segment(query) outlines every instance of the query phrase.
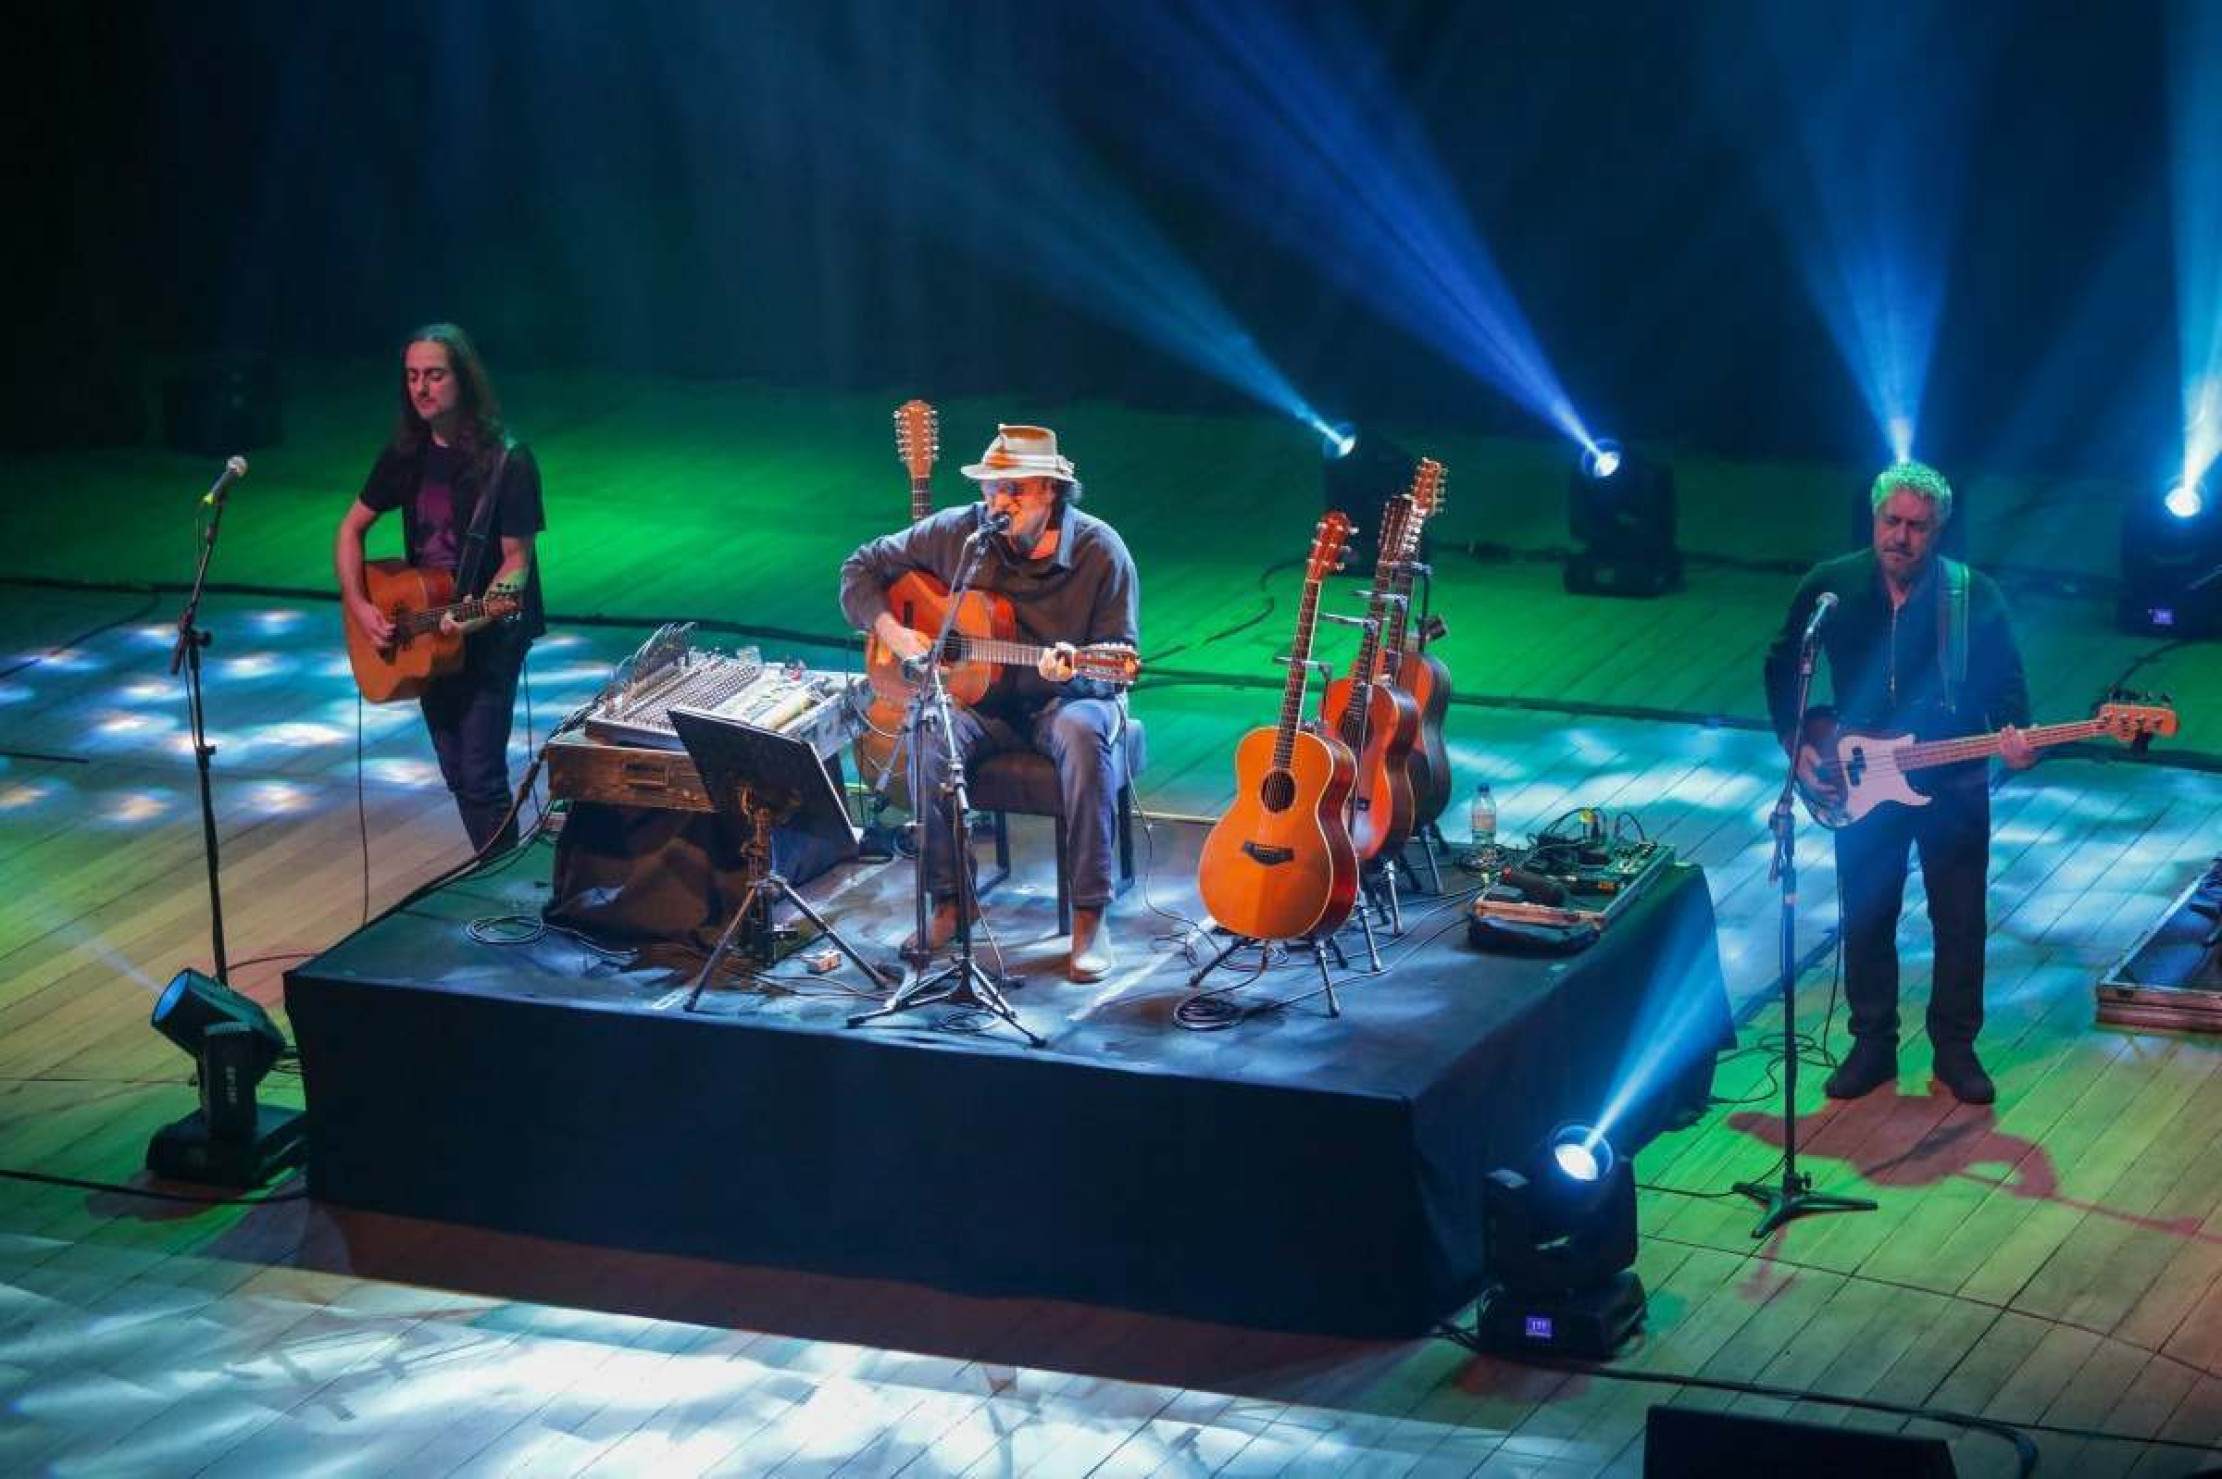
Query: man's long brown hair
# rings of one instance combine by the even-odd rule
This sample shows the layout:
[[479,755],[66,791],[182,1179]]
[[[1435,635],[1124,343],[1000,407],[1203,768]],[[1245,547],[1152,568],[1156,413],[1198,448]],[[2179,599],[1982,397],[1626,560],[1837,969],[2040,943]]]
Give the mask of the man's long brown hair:
[[[506,438],[498,401],[484,363],[462,327],[445,322],[426,325],[413,331],[404,342],[404,347],[420,342],[438,343],[447,349],[452,375],[458,387],[458,450],[470,465],[481,470],[500,452]],[[398,420],[391,443],[397,451],[412,454],[422,448],[429,436],[429,425],[413,408],[405,367],[400,379]]]

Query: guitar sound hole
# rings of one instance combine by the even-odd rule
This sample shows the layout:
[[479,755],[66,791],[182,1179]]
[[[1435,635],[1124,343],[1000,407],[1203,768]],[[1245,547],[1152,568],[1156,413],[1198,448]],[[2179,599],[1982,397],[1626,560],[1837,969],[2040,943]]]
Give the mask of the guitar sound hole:
[[1278,813],[1286,810],[1294,803],[1296,788],[1293,776],[1285,770],[1274,770],[1265,777],[1260,792],[1261,803],[1266,810]]

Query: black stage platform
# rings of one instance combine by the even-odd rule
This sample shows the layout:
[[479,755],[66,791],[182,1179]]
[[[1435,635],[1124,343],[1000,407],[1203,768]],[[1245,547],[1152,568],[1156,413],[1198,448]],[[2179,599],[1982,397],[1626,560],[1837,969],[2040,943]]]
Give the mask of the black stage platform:
[[[1675,867],[1588,952],[1556,960],[1477,954],[1448,913],[1433,923],[1437,939],[1388,942],[1389,974],[1342,984],[1343,1017],[1329,1020],[1314,1002],[1208,1034],[1174,1025],[1189,967],[1139,946],[1144,921],[1116,912],[1129,969],[1095,987],[1032,980],[1013,1002],[1048,1045],[936,1029],[934,1012],[850,1031],[840,979],[799,976],[796,996],[714,989],[699,1016],[683,1014],[684,981],[666,970],[624,970],[560,935],[504,946],[470,939],[468,920],[535,909],[545,896],[546,848],[503,872],[452,884],[288,973],[285,993],[307,1080],[312,1195],[345,1206],[631,1249],[922,1282],[965,1293],[1056,1297],[1256,1326],[1367,1335],[1419,1333],[1479,1288],[1481,1179],[1567,1120],[1588,1119],[1668,1032],[1704,1046],[1614,1126],[1613,1140],[1630,1153],[1711,1082],[1711,1049],[1729,1035],[1709,897],[1700,870]],[[871,892],[837,871],[815,887],[844,929],[884,936],[897,926],[850,902]],[[1313,984],[1302,960],[1246,989],[1251,997],[1292,996]]]

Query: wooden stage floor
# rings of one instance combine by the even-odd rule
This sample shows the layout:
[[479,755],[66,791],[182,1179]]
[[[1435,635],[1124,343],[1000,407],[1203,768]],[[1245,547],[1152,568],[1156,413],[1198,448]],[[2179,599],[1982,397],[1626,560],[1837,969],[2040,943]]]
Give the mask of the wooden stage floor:
[[[1896,1430],[1895,1417],[1475,1360],[1443,1341],[1369,1344],[1274,1336],[1105,1311],[612,1253],[284,1203],[212,1209],[12,1180],[0,1186],[0,1462],[10,1472],[495,1472],[1636,1474],[1644,1409],[1657,1400]],[[1745,1203],[1704,1195],[1767,1172],[1780,1136],[1763,1052],[1724,1061],[1715,1111],[1643,1156],[1640,1271],[1652,1292],[1648,1332],[1620,1367],[1782,1385],[2122,1435],[2116,1442],[2038,1433],[2047,1473],[2185,1474],[2214,1461],[2222,1424],[2222,1042],[2094,1027],[2091,984],[2222,845],[2222,779],[2198,770],[2080,758],[2051,761],[1998,793],[1986,1055],[2001,1085],[1995,1110],[1960,1108],[1928,1081],[1926,1043],[1910,1041],[1899,1091],[1836,1107],[1801,1077],[1803,1160],[1823,1189],[1874,1196],[1879,1212],[1808,1220],[1755,1244]],[[192,1106],[185,1061],[145,1023],[152,994],[178,966],[208,961],[199,829],[178,688],[164,670],[174,597],[0,585],[0,1168],[133,1182],[147,1135]],[[1462,779],[1494,782],[1507,834],[1533,830],[1578,803],[1626,811],[1709,870],[1732,992],[1753,1007],[1743,1043],[1765,1042],[1774,922],[1763,825],[1776,760],[1751,718],[1755,614],[1780,605],[1789,577],[1720,566],[1658,604],[1568,601],[1547,566],[1514,560],[1445,575],[1443,604],[1481,633],[1497,600],[1547,606],[1520,642],[1501,637],[1470,688],[1549,708],[1460,705],[1449,728]],[[209,607],[228,924],[238,985],[274,1005],[286,960],[327,945],[462,851],[412,711],[362,716],[331,645],[333,606],[271,597],[221,596]],[[1136,702],[1153,727],[1147,807],[1206,813],[1224,801],[1233,736],[1270,715],[1271,695],[1223,681],[1259,675],[1294,593],[1254,630],[1211,642],[1274,593],[1246,552],[1239,584],[1211,590],[1225,558],[1142,537],[1151,644],[1190,647]],[[641,591],[646,557],[573,542],[557,611],[705,615],[828,632],[698,569],[666,606]],[[2046,717],[2078,712],[2098,682],[2146,653],[2071,593],[2021,601]],[[242,494],[237,579],[320,585],[331,488],[358,474],[328,446],[267,532]],[[641,629],[561,621],[533,658],[533,729],[579,700]],[[80,464],[93,516],[111,519],[177,463],[108,453]],[[11,487],[0,574],[59,575],[54,508],[27,515]],[[154,581],[188,569],[183,524],[68,572]],[[1038,837],[1020,836],[1035,890],[1010,905],[1022,953],[1048,952]],[[1175,915],[1196,910],[1187,868],[1163,827],[1148,902]],[[1803,834],[1809,943],[1834,920],[1825,837]],[[2210,688],[2211,649],[2177,649],[2156,661],[2180,699]],[[1114,920],[1134,959],[1177,928],[1131,896]],[[1917,1423],[1950,1436],[1963,1474],[2011,1473],[2005,1444]],[[1817,1027],[1832,999],[1826,959],[1802,979],[1800,1022]],[[1926,927],[1908,910],[1907,996],[1926,994]],[[1721,723],[1566,711],[1580,704],[1712,713]],[[277,466],[321,448],[317,404]],[[0,482],[67,475],[66,459],[43,459]],[[1702,528],[1705,488],[1685,480],[1685,519]],[[2186,704],[2188,748],[2206,729]]]

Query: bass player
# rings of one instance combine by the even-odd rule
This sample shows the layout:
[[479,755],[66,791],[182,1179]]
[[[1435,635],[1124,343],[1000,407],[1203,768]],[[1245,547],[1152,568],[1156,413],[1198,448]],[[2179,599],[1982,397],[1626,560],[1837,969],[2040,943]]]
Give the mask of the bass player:
[[507,438],[485,366],[462,328],[444,323],[422,327],[409,337],[402,356],[399,411],[393,433],[338,527],[333,558],[347,619],[381,648],[392,644],[393,623],[367,596],[364,572],[364,534],[389,510],[402,510],[404,554],[410,564],[451,573],[457,594],[522,593],[517,619],[499,623],[442,616],[442,631],[467,633],[462,670],[428,682],[419,703],[442,772],[475,852],[499,851],[515,842],[507,760],[516,691],[529,643],[545,630],[535,536],[545,527],[539,471],[529,449]]
[[[1840,723],[1858,728],[1909,731],[1925,739],[2000,730],[2000,756],[2009,767],[2025,770],[2037,757],[2018,727],[2030,722],[2026,679],[2003,598],[1993,580],[1937,553],[1934,544],[1952,512],[1953,492],[1941,473],[1911,460],[1887,468],[1871,485],[1872,548],[1822,563],[1805,575],[1763,667],[1770,714],[1786,749],[1795,744],[1799,780],[1811,794],[1840,798],[1842,787],[1805,736],[1794,735],[1798,659],[1806,623],[1824,592],[1841,603],[1819,630]],[[1841,896],[1844,981],[1854,1047],[1825,1083],[1831,1098],[1858,1098],[1897,1077],[1899,966],[1895,942],[1911,848],[1919,852],[1934,942],[1932,982],[1927,1018],[1935,1076],[1963,1103],[1988,1104],[1996,1093],[1973,1048],[1982,1023],[1990,806],[1985,764],[1941,767],[1927,786],[1934,799],[1924,807],[1885,805],[1834,833]]]
[[[1033,669],[1015,669],[978,704],[952,713],[953,741],[968,761],[1002,750],[1032,748],[1055,763],[1068,838],[1073,922],[1067,973],[1077,981],[1097,981],[1116,964],[1103,914],[1113,895],[1116,798],[1126,782],[1125,707],[1118,686],[1074,673],[1075,645],[1138,647],[1138,576],[1130,554],[1110,524],[1078,509],[1083,488],[1051,429],[1003,424],[978,463],[961,468],[981,488],[982,502],[945,509],[858,548],[842,565],[840,599],[846,617],[905,660],[920,657],[931,648],[931,634],[912,631],[890,610],[884,593],[901,575],[918,570],[946,584],[960,572],[967,541],[992,518],[1008,516],[1008,528],[991,538],[972,587],[1008,601],[1020,639],[1047,648]],[[926,947],[938,950],[954,936],[958,921],[955,847],[942,808],[923,804],[925,879],[934,901]],[[939,734],[921,730],[925,776],[938,778],[945,763]]]

